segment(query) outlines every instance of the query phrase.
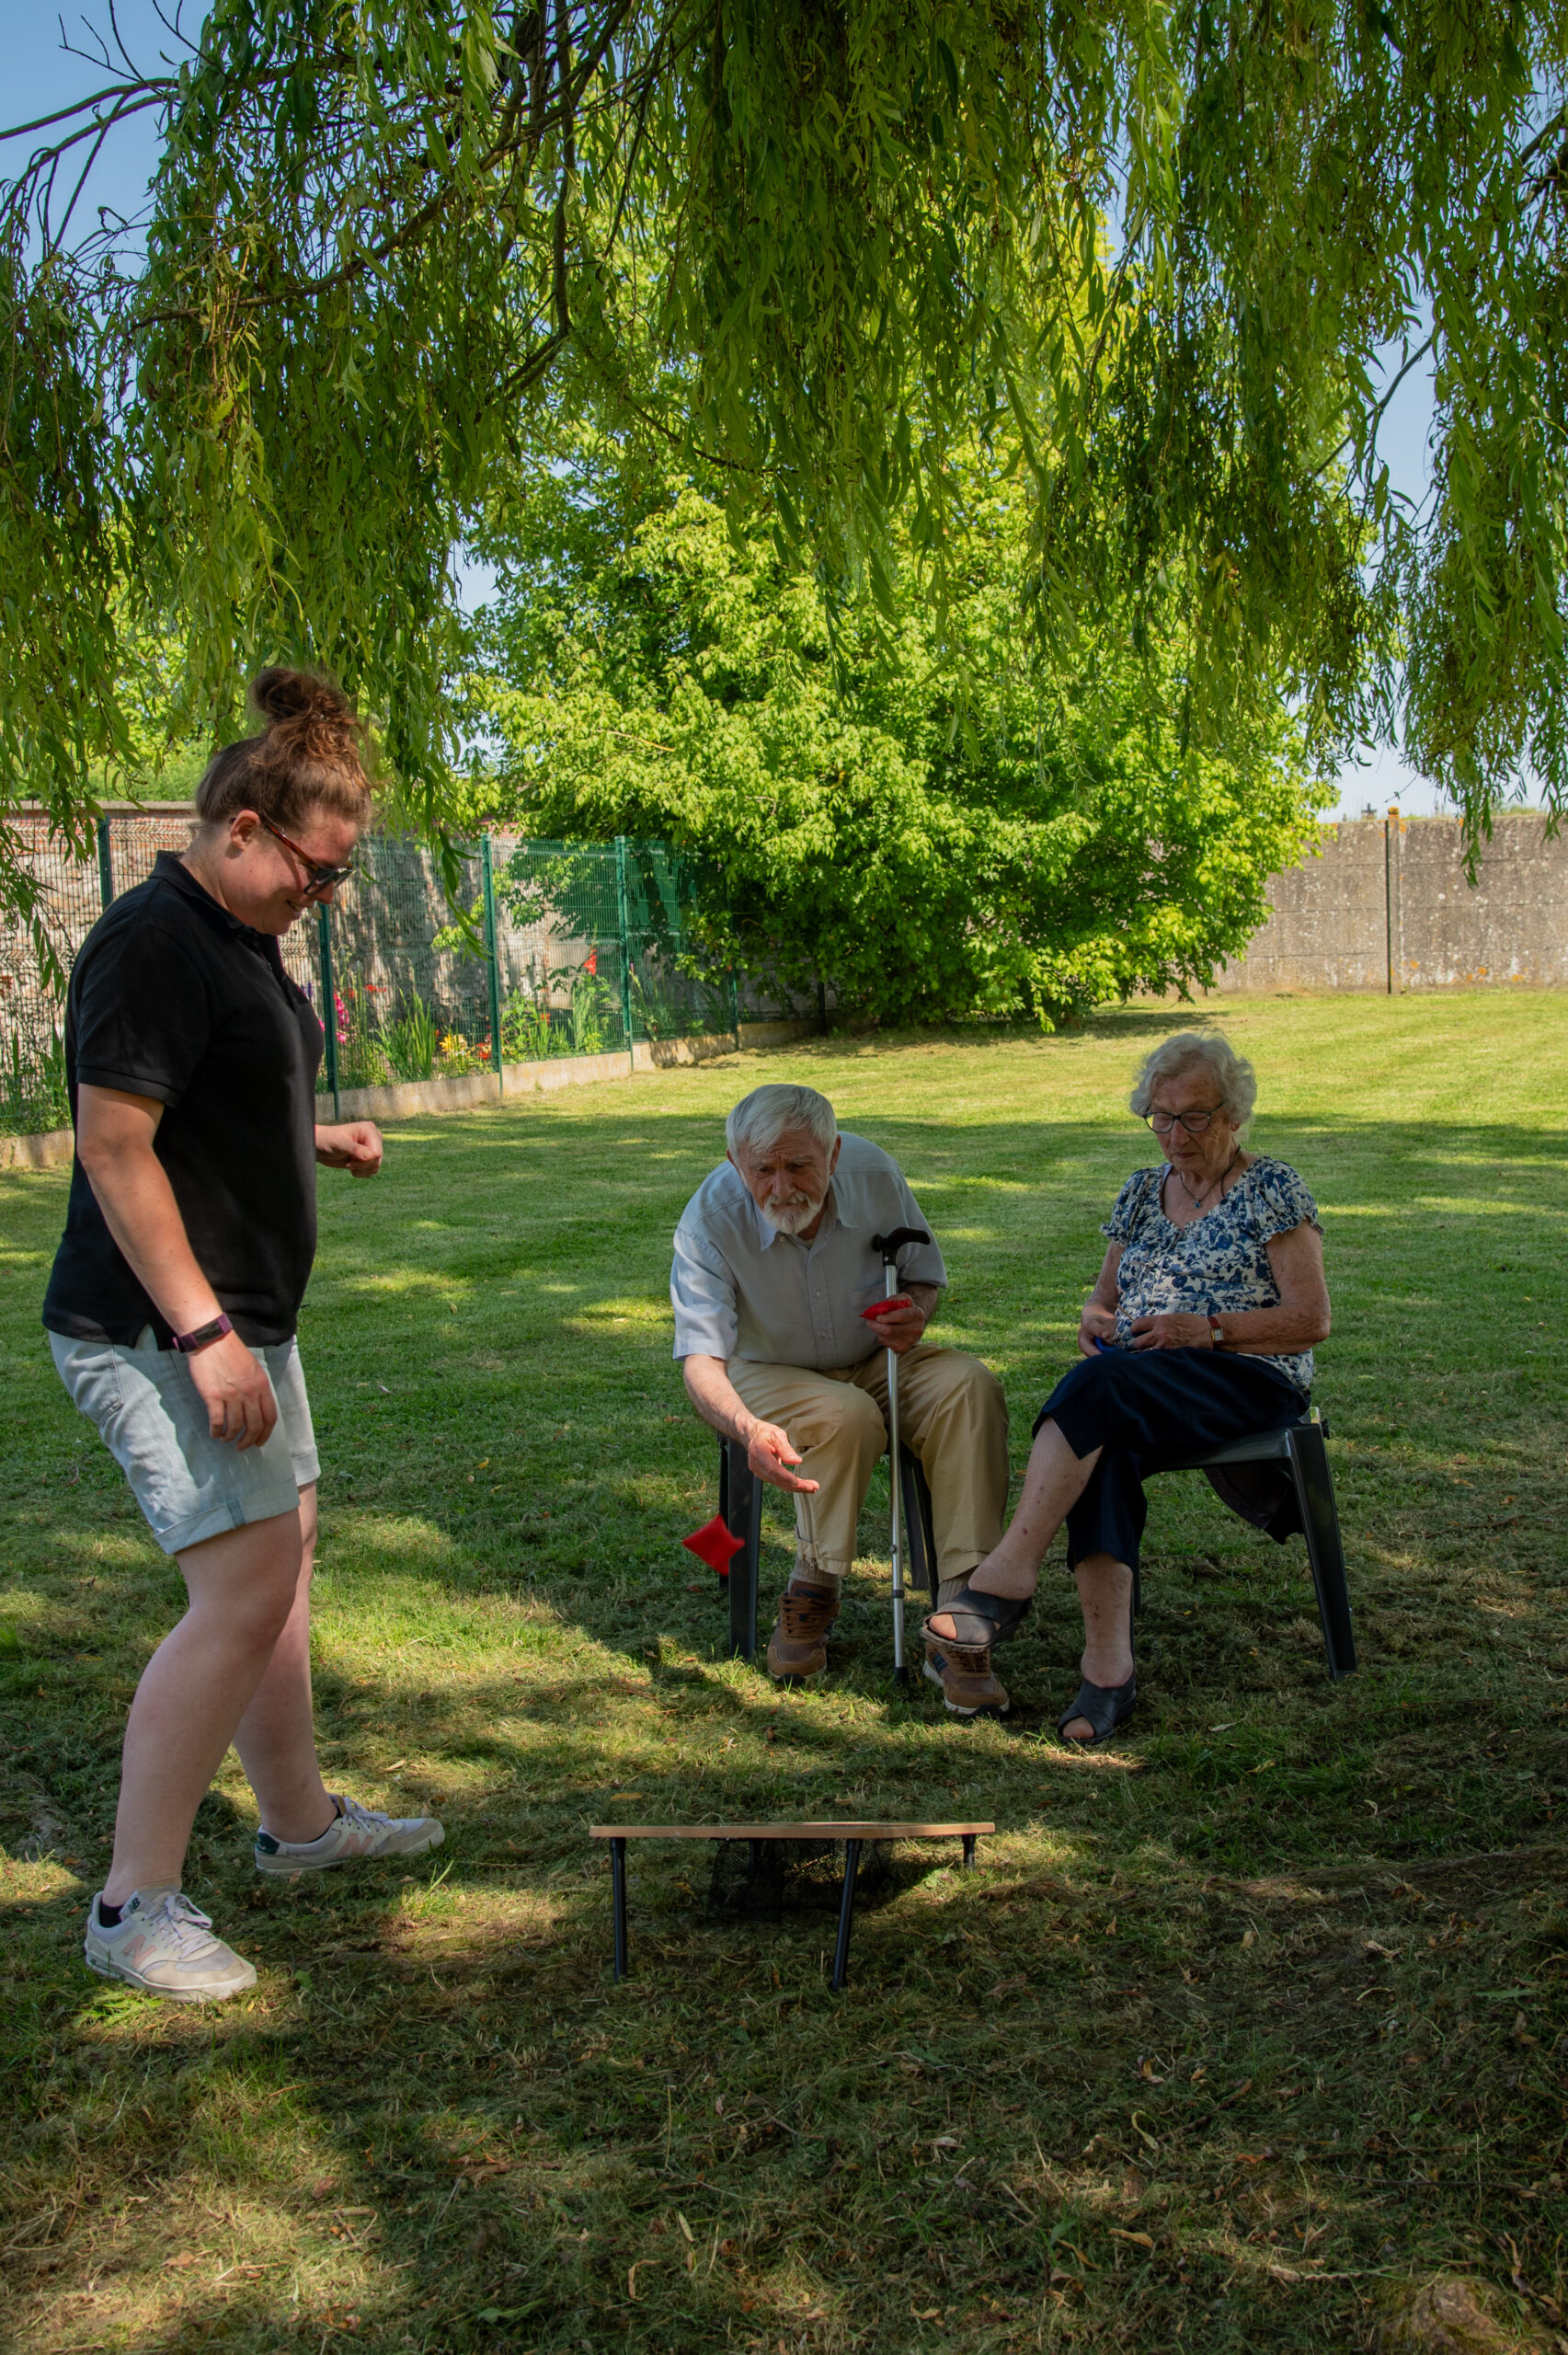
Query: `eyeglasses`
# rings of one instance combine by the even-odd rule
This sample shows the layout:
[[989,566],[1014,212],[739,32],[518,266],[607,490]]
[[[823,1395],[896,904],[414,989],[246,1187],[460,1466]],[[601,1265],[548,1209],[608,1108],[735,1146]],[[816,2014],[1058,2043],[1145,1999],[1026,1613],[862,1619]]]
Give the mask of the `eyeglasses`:
[[1160,1110],[1143,1116],[1149,1127],[1159,1136],[1168,1136],[1175,1126],[1179,1125],[1190,1135],[1201,1135],[1207,1131],[1213,1119],[1225,1109],[1222,1105],[1181,1114]]
[[334,865],[314,860],[295,843],[262,814],[258,812],[259,821],[265,829],[299,860],[306,872],[305,897],[314,898],[350,879],[356,871],[352,865]]

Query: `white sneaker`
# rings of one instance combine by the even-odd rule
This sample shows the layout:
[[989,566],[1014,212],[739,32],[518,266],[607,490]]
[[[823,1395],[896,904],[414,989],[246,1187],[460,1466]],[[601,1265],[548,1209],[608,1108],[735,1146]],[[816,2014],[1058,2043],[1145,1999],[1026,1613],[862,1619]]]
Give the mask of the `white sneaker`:
[[367,1859],[419,1855],[444,1844],[444,1828],[432,1817],[397,1819],[364,1808],[352,1799],[334,1795],[338,1815],[323,1835],[310,1843],[282,1842],[263,1829],[258,1832],[254,1852],[257,1868],[263,1874],[294,1879],[304,1874]]
[[119,1925],[108,1926],[99,1922],[100,1891],[90,1906],[84,1949],[88,1967],[107,1977],[117,1978],[142,1991],[175,2002],[218,2002],[256,1986],[257,1970],[212,1935],[211,1919],[177,1888],[166,1886],[135,1891],[121,1908]]

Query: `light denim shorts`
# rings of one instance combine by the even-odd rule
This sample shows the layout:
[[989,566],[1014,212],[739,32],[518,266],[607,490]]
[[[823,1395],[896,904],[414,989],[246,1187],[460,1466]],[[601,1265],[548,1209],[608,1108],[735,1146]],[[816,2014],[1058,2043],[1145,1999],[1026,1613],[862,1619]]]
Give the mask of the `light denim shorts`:
[[236,1528],[295,1510],[299,1489],[318,1480],[319,1464],[303,1370],[295,1340],[251,1350],[269,1373],[279,1409],[279,1419],[266,1443],[241,1451],[235,1442],[214,1440],[187,1361],[178,1352],[160,1350],[149,1326],[132,1347],[49,1335],[55,1365],[76,1407],[94,1423],[130,1482],[138,1504],[161,1548],[169,1556]]

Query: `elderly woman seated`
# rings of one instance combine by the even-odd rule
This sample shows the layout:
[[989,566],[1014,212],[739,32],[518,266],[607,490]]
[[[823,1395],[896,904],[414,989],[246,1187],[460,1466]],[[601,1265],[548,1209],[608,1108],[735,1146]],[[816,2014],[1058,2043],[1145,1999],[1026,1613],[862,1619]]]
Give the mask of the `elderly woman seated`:
[[991,1651],[1025,1616],[1047,1548],[1064,1521],[1085,1627],[1080,1690],[1057,1724],[1069,1744],[1087,1748],[1106,1740],[1129,1717],[1136,1700],[1132,1620],[1139,1543],[1146,1517],[1143,1476],[1201,1450],[1299,1419],[1309,1401],[1313,1346],[1331,1329],[1321,1234],[1313,1200],[1295,1169],[1241,1143],[1257,1093],[1252,1068],[1220,1036],[1185,1033],[1168,1039],[1145,1061],[1129,1102],[1158,1140],[1164,1162],[1132,1174],[1103,1230],[1110,1244],[1078,1332],[1082,1361],[1056,1386],[1038,1417],[1021,1502],[1007,1532],[951,1603],[925,1623],[926,1674],[942,1684],[948,1709],[966,1717],[1006,1712],[1009,1698],[991,1664]]

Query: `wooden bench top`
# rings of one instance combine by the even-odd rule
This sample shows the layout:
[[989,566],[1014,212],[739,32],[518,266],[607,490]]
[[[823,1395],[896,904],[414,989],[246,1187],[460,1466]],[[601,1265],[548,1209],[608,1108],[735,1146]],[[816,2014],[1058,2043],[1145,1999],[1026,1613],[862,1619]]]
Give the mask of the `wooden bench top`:
[[660,1839],[792,1841],[822,1840],[885,1840],[994,1834],[996,1827],[993,1821],[776,1821],[709,1824],[638,1824],[589,1826],[591,1836],[597,1839]]

